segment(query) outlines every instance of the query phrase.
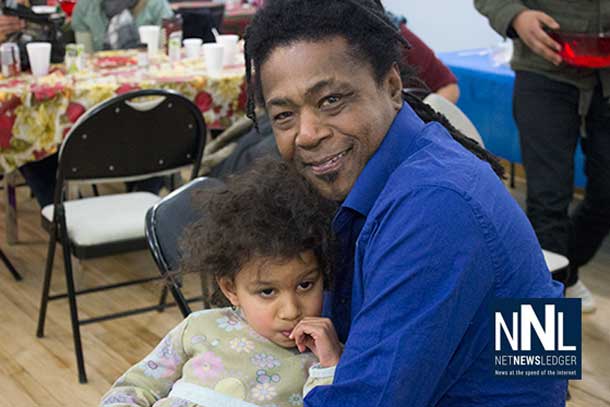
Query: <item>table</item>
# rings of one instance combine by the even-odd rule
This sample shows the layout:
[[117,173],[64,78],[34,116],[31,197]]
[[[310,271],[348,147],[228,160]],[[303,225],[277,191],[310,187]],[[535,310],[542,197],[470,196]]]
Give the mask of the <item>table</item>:
[[95,54],[84,71],[67,75],[61,66],[48,76],[37,79],[27,74],[14,78],[0,80],[0,169],[7,173],[26,163],[41,159],[55,152],[72,125],[87,109],[113,96],[132,90],[151,88],[171,89],[179,92],[194,101],[202,112],[208,128],[226,128],[245,113],[246,96],[243,66],[237,65],[225,68],[221,76],[214,78],[209,77],[201,58],[170,64],[165,56],[159,55],[147,68],[137,68],[137,53],[133,51],[107,51]]
[[[457,78],[460,88],[460,96],[457,106],[469,117],[480,133],[487,149],[496,155],[507,160],[512,163],[522,163],[517,126],[513,120],[512,107],[512,99],[515,74],[508,65],[502,65],[496,66],[492,61],[490,49],[475,49],[437,54],[439,58],[450,68]],[[584,173],[584,158],[580,145],[575,155],[575,185],[581,187],[585,186],[586,180]]]
[[158,88],[175,90],[194,101],[202,113],[209,129],[226,128],[245,114],[246,95],[243,64],[226,67],[219,77],[208,77],[202,58],[185,59],[176,63],[170,63],[165,55],[159,55],[153,59],[148,67],[137,67],[137,51],[106,51],[95,54],[88,62],[86,69],[75,73],[66,73],[63,66],[54,67],[49,75],[37,79],[26,73],[14,78],[0,79],[0,173],[5,173],[5,200],[7,231],[7,242],[14,243],[17,239],[16,208],[14,190],[10,185],[14,179],[14,171],[24,164],[44,158],[56,152],[63,139],[76,121],[87,109],[118,94],[139,89]]

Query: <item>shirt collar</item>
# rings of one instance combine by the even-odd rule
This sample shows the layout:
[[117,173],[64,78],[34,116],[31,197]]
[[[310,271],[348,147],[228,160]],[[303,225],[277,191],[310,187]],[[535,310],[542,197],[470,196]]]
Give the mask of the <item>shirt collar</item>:
[[368,161],[342,205],[340,212],[345,208],[349,208],[363,215],[367,216],[377,198],[391,175],[410,154],[410,147],[415,136],[424,128],[425,124],[406,102],[402,107],[395,118],[378,149]]

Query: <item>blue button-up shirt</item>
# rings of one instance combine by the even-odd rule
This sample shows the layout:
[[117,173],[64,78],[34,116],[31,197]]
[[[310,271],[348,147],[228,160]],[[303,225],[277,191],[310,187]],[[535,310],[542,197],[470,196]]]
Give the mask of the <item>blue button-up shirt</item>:
[[406,103],[398,114],[380,146],[365,167],[337,214],[333,225],[342,244],[346,261],[336,275],[334,288],[325,301],[325,313],[331,317],[345,346],[332,386],[319,386],[305,398],[305,406],[367,406],[564,406],[566,381],[525,378],[497,378],[493,376],[491,306],[493,298],[561,297],[562,284],[552,281],[536,238],[526,217],[489,166],[459,145],[440,124],[422,122]]

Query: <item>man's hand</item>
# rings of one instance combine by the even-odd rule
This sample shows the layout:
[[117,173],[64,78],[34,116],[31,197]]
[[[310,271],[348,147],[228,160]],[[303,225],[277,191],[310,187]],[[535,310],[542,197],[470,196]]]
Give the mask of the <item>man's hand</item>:
[[24,28],[25,23],[16,17],[10,16],[0,15],[0,41],[4,41],[6,39],[7,35],[11,33],[16,32]]
[[337,365],[342,352],[342,348],[333,325],[331,321],[327,318],[315,317],[308,317],[301,320],[296,326],[290,334],[290,338],[295,340],[296,345],[301,352],[305,351],[307,347],[318,357],[321,367],[329,367]]
[[558,52],[561,50],[561,45],[555,41],[544,31],[543,27],[546,26],[552,29],[559,29],[559,24],[550,16],[542,12],[534,10],[527,10],[518,14],[513,20],[512,25],[522,41],[534,52],[555,65],[559,65],[562,61],[562,59]]

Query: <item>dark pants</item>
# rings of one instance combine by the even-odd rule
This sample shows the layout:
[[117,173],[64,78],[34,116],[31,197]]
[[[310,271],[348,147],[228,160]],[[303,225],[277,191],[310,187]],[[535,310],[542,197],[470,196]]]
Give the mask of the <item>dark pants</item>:
[[[20,171],[38,202],[42,209],[47,205],[53,203],[56,180],[56,174],[58,166],[58,154],[54,154],[41,160],[28,163],[19,168]],[[143,191],[158,194],[164,184],[164,179],[161,177],[155,177],[142,180],[126,183],[128,192]]]
[[607,99],[603,98],[600,84],[596,87],[586,119],[587,137],[580,139],[585,157],[585,170],[587,181],[584,199],[570,215],[568,211],[573,196],[574,154],[580,135],[581,118],[578,113],[580,91],[576,87],[548,79],[541,75],[518,70],[516,75],[513,104],[515,118],[520,135],[521,148],[527,183],[527,214],[543,248],[567,256],[571,264],[569,275],[556,276],[570,286],[578,280],[578,269],[592,258],[610,231],[610,106]]

